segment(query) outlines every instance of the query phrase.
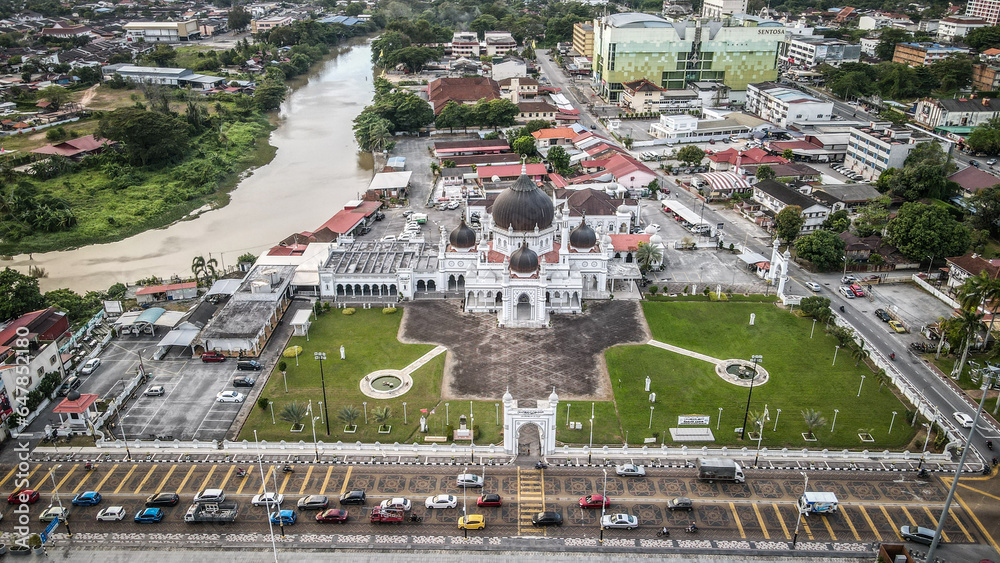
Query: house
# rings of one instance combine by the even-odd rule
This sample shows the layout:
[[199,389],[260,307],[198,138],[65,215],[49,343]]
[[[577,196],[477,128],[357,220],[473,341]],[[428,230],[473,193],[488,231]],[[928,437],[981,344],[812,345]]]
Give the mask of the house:
[[199,38],[199,28],[197,20],[190,20],[157,22],[153,21],[143,22],[129,22],[123,26],[126,42],[143,42],[147,43],[162,42],[174,42],[189,41]]
[[780,182],[773,180],[766,180],[753,185],[753,199],[777,215],[787,206],[798,206],[801,210],[801,214],[805,221],[800,230],[800,234],[807,234],[815,230],[819,229],[830,213],[830,208],[814,199]]
[[782,157],[770,154],[763,149],[757,148],[741,151],[734,148],[729,148],[722,151],[707,155],[712,171],[723,172],[732,169],[738,170],[747,165],[776,164],[786,164],[790,161]]
[[[6,325],[0,332],[0,422],[5,421],[13,411],[13,405],[19,400],[25,400],[27,395],[37,387],[47,373],[58,372],[65,376],[64,362],[74,359],[72,355],[62,356],[59,349],[65,337],[69,335],[70,324],[66,314],[49,306],[49,308],[26,313]],[[4,424],[0,432],[7,432]]]
[[902,168],[909,153],[918,143],[938,141],[940,140],[918,130],[896,127],[888,122],[871,122],[867,127],[850,127],[850,137],[844,162],[845,167],[860,174],[867,180],[877,180],[883,172],[890,168]]
[[645,113],[658,110],[664,89],[643,78],[639,80],[628,82],[622,84],[622,104],[636,112]]
[[48,155],[56,155],[61,156],[75,160],[80,160],[86,156],[97,154],[103,151],[105,147],[116,144],[116,142],[105,139],[96,139],[93,134],[69,140],[59,143],[46,145],[30,151],[35,154]]
[[473,32],[454,32],[450,47],[452,56],[459,58],[479,58],[481,51],[481,45],[477,33]]
[[467,181],[474,180],[478,177],[475,170],[470,166],[461,166],[463,167],[443,168],[441,171],[441,177],[443,185],[447,187],[464,186]]
[[579,135],[574,129],[568,128],[550,128],[535,131],[532,135],[536,142],[536,147],[567,146],[572,144],[572,139]]
[[375,174],[368,187],[368,191],[372,193],[380,199],[385,199],[402,198],[406,196],[410,183],[412,172],[408,171],[401,171],[399,172],[384,172]]
[[521,102],[517,103],[519,113],[515,121],[522,123],[533,120],[546,120],[550,121],[554,120],[559,112],[558,108],[544,101],[535,101],[533,102]]
[[902,269],[914,269],[919,267],[919,263],[905,257],[893,246],[884,242],[881,235],[877,234],[861,238],[846,231],[837,235],[845,242],[845,256],[848,260],[856,262],[867,263],[869,270],[888,271]]
[[598,171],[575,177],[570,180],[573,184],[581,184],[593,181],[607,181],[604,179],[611,179],[629,190],[639,190],[649,185],[653,180],[657,180],[656,173],[628,154],[616,153],[607,159],[592,161],[583,161],[583,165],[592,168],[597,168]]
[[251,33],[257,33],[267,31],[280,27],[284,27],[292,25],[294,22],[294,18],[290,16],[284,16],[286,17],[281,17],[262,19],[253,19],[251,22]]
[[510,151],[510,147],[506,140],[500,139],[470,139],[458,141],[439,141],[434,143],[434,157],[440,159],[449,159],[453,157],[465,155],[494,154],[505,153]]
[[932,130],[939,127],[974,127],[985,124],[992,119],[1000,116],[1000,100],[986,97],[978,99],[974,97],[968,98],[946,99],[926,99],[918,102],[915,112],[915,120],[920,124]]
[[970,277],[979,275],[985,271],[990,279],[997,279],[1000,275],[1000,259],[985,259],[981,255],[974,253],[970,253],[962,256],[950,257],[946,258],[948,270],[948,276],[947,285],[952,288],[956,288],[960,286]]
[[141,288],[136,291],[136,296],[138,304],[146,304],[161,301],[168,301],[189,299],[198,297],[197,282],[186,282],[163,285],[148,286]]
[[775,178],[787,179],[791,181],[806,182],[812,182],[821,180],[821,173],[817,170],[805,164],[799,163],[790,163],[786,164],[766,164],[744,165],[740,167],[741,172],[745,174],[750,182],[756,182],[757,171],[760,166],[768,166],[774,173]]
[[830,207],[832,213],[843,209],[852,212],[878,198],[882,195],[879,191],[869,184],[831,184],[811,187],[810,195]]
[[994,186],[1000,183],[1000,178],[971,165],[965,168],[948,176],[948,180],[955,182],[962,188],[964,196],[968,197],[973,195],[982,189]]
[[539,82],[533,78],[521,77],[510,77],[498,81],[500,88],[501,96],[515,103],[519,102],[521,98],[535,98],[538,94]]
[[428,99],[435,113],[439,114],[448,102],[453,101],[460,104],[473,105],[482,99],[489,100],[500,99],[500,85],[494,80],[487,77],[467,77],[457,78],[443,77],[431,81],[428,85]]
[[981,18],[973,16],[950,16],[940,20],[937,32],[938,38],[943,41],[949,42],[966,37],[971,30],[988,26],[992,24]]

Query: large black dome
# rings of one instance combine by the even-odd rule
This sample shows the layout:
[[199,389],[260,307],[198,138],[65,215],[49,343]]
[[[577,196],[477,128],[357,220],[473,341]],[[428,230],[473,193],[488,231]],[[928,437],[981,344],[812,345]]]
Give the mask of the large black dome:
[[554,207],[550,198],[546,196],[526,174],[526,170],[522,167],[522,173],[515,183],[500,194],[495,201],[491,211],[494,223],[498,228],[507,229],[512,226],[514,231],[531,231],[537,226],[540,230],[551,226],[554,216]]
[[510,257],[510,271],[525,274],[533,273],[538,270],[539,262],[537,254],[529,248],[525,241],[522,246],[513,252]]
[[476,242],[476,232],[468,226],[462,218],[459,226],[450,233],[449,240],[452,247],[456,249],[469,249],[475,246]]
[[570,233],[569,242],[571,247],[582,249],[589,249],[594,247],[597,241],[596,232],[586,223],[585,216],[580,225]]

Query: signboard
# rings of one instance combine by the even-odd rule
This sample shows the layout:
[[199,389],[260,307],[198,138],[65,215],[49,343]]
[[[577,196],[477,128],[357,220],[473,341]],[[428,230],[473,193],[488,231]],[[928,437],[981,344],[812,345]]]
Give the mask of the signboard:
[[47,543],[48,536],[56,529],[60,521],[58,516],[52,520],[46,528],[40,535],[41,540],[43,544]]
[[718,231],[722,231],[724,228],[724,223],[721,222],[717,224],[717,229]]
[[678,426],[684,426],[688,425],[693,426],[704,426],[710,424],[710,417],[702,415],[690,415],[686,416],[678,416]]

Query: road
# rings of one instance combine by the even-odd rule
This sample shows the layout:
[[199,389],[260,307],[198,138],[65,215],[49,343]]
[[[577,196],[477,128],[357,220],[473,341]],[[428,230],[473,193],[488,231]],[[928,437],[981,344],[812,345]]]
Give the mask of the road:
[[[474,489],[464,492],[454,484],[460,466],[371,466],[298,464],[293,473],[283,473],[273,459],[258,467],[250,455],[241,464],[177,463],[105,463],[88,472],[82,463],[31,464],[29,482],[43,497],[30,511],[32,530],[42,527],[37,518],[43,508],[53,502],[53,481],[58,487],[62,504],[68,507],[72,496],[85,491],[98,491],[105,497],[99,506],[70,508],[70,522],[76,541],[101,541],[111,534],[127,545],[167,533],[192,545],[217,541],[217,536],[253,536],[258,542],[267,540],[268,527],[264,508],[250,505],[250,496],[259,493],[262,473],[269,487],[285,495],[283,507],[292,508],[299,497],[309,494],[324,494],[334,499],[347,490],[366,489],[368,506],[348,506],[350,521],[344,525],[316,524],[310,512],[301,512],[299,521],[283,531],[293,541],[307,541],[312,535],[339,533],[341,538],[371,534],[433,537],[458,535],[456,521],[465,503],[469,512],[485,514],[488,527],[469,536],[502,537],[591,538],[598,534],[599,510],[579,508],[578,498],[605,491],[611,502],[608,513],[628,512],[639,517],[640,527],[633,530],[607,530],[604,537],[627,541],[652,537],[655,530],[664,525],[676,532],[667,543],[683,541],[687,536],[680,530],[693,520],[699,524],[698,541],[791,542],[798,516],[793,502],[804,489],[798,472],[747,470],[747,484],[710,483],[697,480],[694,469],[648,469],[646,477],[617,477],[610,469],[606,479],[598,467],[562,467],[539,470],[510,466],[473,467],[469,471],[486,475],[484,491],[500,493],[504,501],[502,507],[476,508],[475,499],[482,491]],[[850,552],[852,545],[900,541],[897,531],[901,525],[933,526],[948,489],[938,478],[918,479],[911,474],[810,471],[808,489],[836,492],[842,507],[836,514],[804,518],[799,541],[835,545]],[[239,521],[228,525],[183,523],[183,516],[194,493],[207,488],[222,488],[241,505]],[[156,492],[176,492],[182,497],[179,506],[165,508],[165,520],[158,524],[136,524],[129,518],[119,522],[96,522],[95,515],[102,507],[124,505],[130,516],[139,510],[146,496]],[[402,496],[409,498],[424,521],[395,527],[368,523],[369,509],[381,500]],[[944,530],[946,543],[977,544],[992,541],[962,506],[953,506]],[[534,528],[530,522],[531,515],[541,510],[560,512],[565,524],[558,528]],[[441,493],[456,495],[459,505],[453,509],[425,509],[423,499]],[[667,499],[684,495],[694,499],[694,511],[672,513],[664,507]],[[16,466],[0,466],[0,490],[8,493],[14,489]],[[17,520],[9,506],[0,524],[0,530],[11,532]],[[237,467],[251,469],[246,477],[237,476]]]

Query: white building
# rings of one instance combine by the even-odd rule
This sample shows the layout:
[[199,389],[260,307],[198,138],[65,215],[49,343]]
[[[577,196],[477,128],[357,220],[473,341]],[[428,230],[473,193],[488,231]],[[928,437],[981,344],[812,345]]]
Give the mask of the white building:
[[748,84],[747,91],[746,111],[757,115],[763,119],[784,127],[796,122],[822,121],[831,119],[833,112],[833,103],[820,100],[801,91],[780,86],[774,83]]
[[867,56],[875,58],[876,54],[876,48],[880,42],[880,38],[869,38],[861,38],[859,42],[861,49],[861,53]]
[[910,129],[894,128],[890,122],[872,122],[866,127],[851,127],[844,166],[860,174],[867,180],[877,180],[882,172],[891,168],[902,168],[907,157],[917,143],[931,141],[933,137]]
[[990,120],[1000,116],[1000,100],[988,98],[974,99],[929,99],[918,102],[915,112],[915,121],[920,124],[932,130],[938,127],[976,127],[984,124]]
[[987,21],[989,25],[994,26],[1000,22],[1000,0],[969,0],[966,11],[966,15],[978,17]]
[[130,22],[124,25],[126,42],[176,42],[193,40],[201,36],[197,20],[187,20],[175,22]]
[[958,38],[962,38],[966,37],[969,31],[990,25],[985,19],[974,16],[951,16],[940,20],[937,30],[937,35],[940,40],[951,42]]
[[773,180],[766,180],[753,185],[753,199],[770,210],[776,215],[786,207],[791,206],[797,206],[801,208],[801,215],[805,221],[800,230],[800,234],[807,234],[820,228],[830,213],[829,207],[806,195],[780,182]]
[[820,36],[792,36],[784,44],[783,57],[788,63],[810,69],[820,64],[828,64],[834,66],[838,66],[846,62],[860,62],[861,45],[853,44],[837,39],[830,39]]
[[475,32],[454,32],[451,47],[452,55],[457,58],[458,57],[473,58],[478,59],[482,53],[481,45],[478,36]]
[[702,17],[719,18],[735,14],[744,14],[747,12],[748,0],[704,0],[702,7]]
[[661,115],[658,122],[651,124],[649,134],[657,139],[665,139],[669,143],[689,143],[726,140],[732,137],[744,137],[750,133],[750,128],[743,124],[729,118],[701,119],[691,115],[679,114],[675,115]]
[[484,34],[485,54],[490,57],[501,56],[517,49],[517,43],[510,32],[502,31],[489,31]]

